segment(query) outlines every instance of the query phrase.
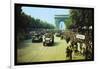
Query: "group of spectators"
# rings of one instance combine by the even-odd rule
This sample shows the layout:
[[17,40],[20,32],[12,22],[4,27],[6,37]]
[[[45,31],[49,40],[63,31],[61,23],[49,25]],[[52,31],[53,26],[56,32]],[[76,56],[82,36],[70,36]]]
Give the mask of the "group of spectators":
[[[70,32],[72,33],[67,32],[66,41],[67,45],[66,52],[66,57],[70,58],[68,59],[71,60],[75,57],[77,56],[81,56],[84,57],[85,60],[92,59],[93,55],[93,51],[92,42],[91,40],[85,40],[87,39],[82,40],[78,40],[77,37],[76,39],[74,34],[76,33],[74,33]],[[87,37],[86,36],[86,38],[87,38]]]

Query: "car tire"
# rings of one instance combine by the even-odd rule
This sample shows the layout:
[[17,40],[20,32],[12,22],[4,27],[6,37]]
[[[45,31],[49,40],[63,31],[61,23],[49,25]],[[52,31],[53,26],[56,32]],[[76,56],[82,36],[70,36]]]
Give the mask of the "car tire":
[[43,42],[43,46],[45,46],[45,42]]
[[34,41],[35,40],[32,40],[32,44]]
[[44,40],[41,38],[40,41],[41,42]]

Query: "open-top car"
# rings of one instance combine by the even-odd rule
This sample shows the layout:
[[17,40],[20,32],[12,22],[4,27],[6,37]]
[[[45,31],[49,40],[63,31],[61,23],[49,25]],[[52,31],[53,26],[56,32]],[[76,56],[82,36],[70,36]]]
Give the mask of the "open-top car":
[[49,45],[53,45],[54,41],[54,35],[51,33],[46,33],[43,38],[43,46]]
[[32,42],[37,42],[35,41],[42,42],[43,40],[42,35],[38,33],[34,33],[32,37]]

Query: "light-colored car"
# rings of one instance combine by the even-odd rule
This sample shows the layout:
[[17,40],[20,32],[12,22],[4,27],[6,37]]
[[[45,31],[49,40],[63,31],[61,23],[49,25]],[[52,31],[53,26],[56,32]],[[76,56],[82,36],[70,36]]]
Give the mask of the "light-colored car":
[[50,45],[50,46],[53,45],[54,41],[54,35],[50,33],[46,33],[44,36],[43,41],[43,46]]

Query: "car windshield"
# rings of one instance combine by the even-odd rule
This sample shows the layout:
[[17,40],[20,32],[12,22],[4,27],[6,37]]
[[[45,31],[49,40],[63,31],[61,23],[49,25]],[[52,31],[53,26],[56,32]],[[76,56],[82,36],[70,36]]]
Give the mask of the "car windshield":
[[34,34],[34,36],[39,37],[41,35],[37,34]]
[[48,33],[44,36],[47,38],[51,38],[52,36],[52,34],[50,33]]

